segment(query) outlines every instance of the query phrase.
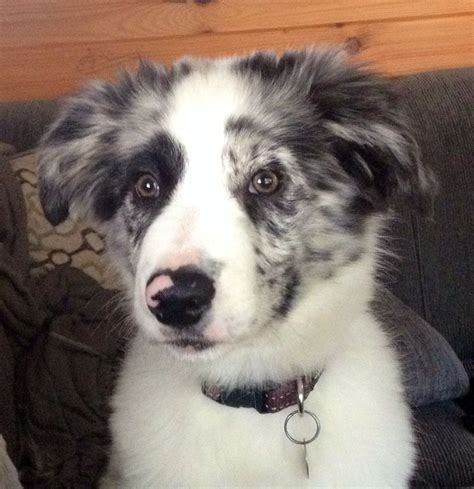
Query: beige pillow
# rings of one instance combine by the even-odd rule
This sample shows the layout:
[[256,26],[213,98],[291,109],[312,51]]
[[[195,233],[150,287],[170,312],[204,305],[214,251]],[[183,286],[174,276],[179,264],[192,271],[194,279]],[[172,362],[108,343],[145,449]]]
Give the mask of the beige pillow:
[[34,152],[26,152],[13,156],[10,161],[13,170],[20,181],[26,204],[28,236],[30,247],[30,255],[32,259],[31,273],[37,276],[58,266],[67,264],[79,269],[99,282],[103,287],[112,288],[117,285],[117,278],[109,270],[108,264],[104,256],[105,244],[103,236],[91,227],[85,224],[70,218],[56,227],[52,226],[45,217],[40,203],[37,182],[36,167],[36,160]]

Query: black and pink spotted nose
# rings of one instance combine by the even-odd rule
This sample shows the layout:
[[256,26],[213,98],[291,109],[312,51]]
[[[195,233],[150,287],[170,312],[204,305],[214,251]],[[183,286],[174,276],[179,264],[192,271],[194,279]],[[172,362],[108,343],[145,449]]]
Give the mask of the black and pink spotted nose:
[[174,270],[165,270],[151,277],[146,288],[146,299],[148,307],[154,316],[162,323],[177,329],[183,329],[198,323],[202,316],[210,307],[215,294],[214,281],[206,274],[194,267],[185,267]]

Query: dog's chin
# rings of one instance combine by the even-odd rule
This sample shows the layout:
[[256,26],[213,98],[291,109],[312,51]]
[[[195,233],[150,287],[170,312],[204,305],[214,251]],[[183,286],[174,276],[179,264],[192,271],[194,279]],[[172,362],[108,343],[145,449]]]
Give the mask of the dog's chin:
[[187,361],[210,361],[221,355],[226,350],[226,346],[224,343],[220,343],[208,340],[204,338],[177,338],[175,339],[170,339],[160,342],[176,359]]

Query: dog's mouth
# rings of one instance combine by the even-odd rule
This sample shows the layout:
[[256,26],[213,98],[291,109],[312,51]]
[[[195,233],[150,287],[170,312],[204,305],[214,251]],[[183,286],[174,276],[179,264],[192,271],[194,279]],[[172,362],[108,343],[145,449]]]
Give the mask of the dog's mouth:
[[216,343],[202,338],[177,338],[179,339],[169,340],[164,343],[178,350],[192,352],[198,352],[210,349],[216,345]]

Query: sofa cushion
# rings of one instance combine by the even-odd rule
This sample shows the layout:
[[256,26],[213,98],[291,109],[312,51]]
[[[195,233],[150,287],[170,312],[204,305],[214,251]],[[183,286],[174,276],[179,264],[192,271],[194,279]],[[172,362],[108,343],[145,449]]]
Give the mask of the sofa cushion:
[[418,456],[416,472],[411,484],[412,487],[459,487],[472,487],[474,483],[474,465],[473,461],[474,447],[474,435],[464,428],[462,421],[463,411],[452,402],[447,402],[423,407],[414,410],[415,428],[417,439]]
[[414,134],[419,145],[424,163],[436,172],[440,185],[432,219],[427,219],[403,209],[403,218],[393,221],[391,250],[395,250],[401,261],[395,260],[392,268],[398,271],[391,274],[394,279],[386,282],[393,292],[446,338],[462,361],[474,359],[474,298],[473,294],[474,272],[472,241],[474,234],[474,166],[473,162],[474,146],[473,130],[474,126],[474,67],[423,73],[403,78],[395,82],[412,124]]
[[398,351],[403,369],[403,376],[407,397],[410,405],[415,407],[457,398],[467,393],[469,389],[469,379],[466,370],[454,351],[440,333],[433,328],[417,314],[387,290],[381,289],[374,303],[374,309],[377,315],[389,332]]

